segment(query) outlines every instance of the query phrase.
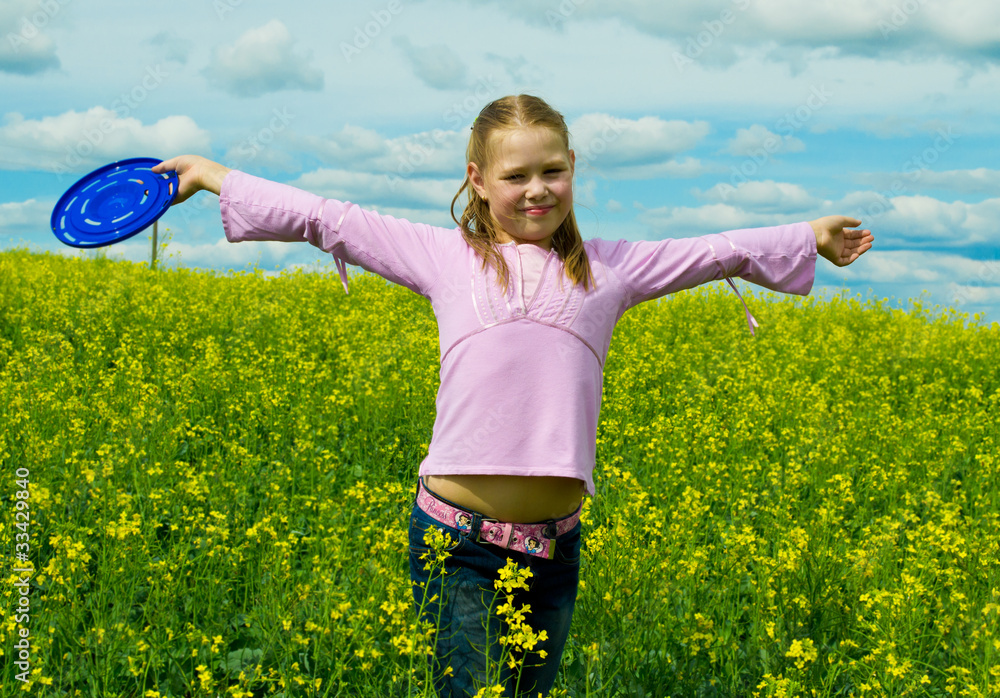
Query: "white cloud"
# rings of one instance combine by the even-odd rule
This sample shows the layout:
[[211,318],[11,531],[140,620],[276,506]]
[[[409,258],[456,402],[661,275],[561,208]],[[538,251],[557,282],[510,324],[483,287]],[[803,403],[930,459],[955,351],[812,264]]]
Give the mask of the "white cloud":
[[347,124],[339,132],[326,138],[310,137],[303,139],[303,146],[326,163],[359,171],[391,174],[400,177],[453,176],[464,171],[468,132],[448,131],[439,129],[391,138],[386,138],[372,130]]
[[25,170],[45,170],[57,172],[85,172],[97,165],[120,159],[143,156],[162,157],[181,152],[208,152],[210,145],[209,134],[198,127],[190,117],[177,115],[165,117],[148,126],[134,117],[120,118],[115,111],[102,107],[94,107],[85,112],[69,111],[59,115],[30,120],[17,113],[8,113],[0,130],[0,161],[4,169]]
[[428,86],[440,90],[459,89],[466,86],[466,64],[460,55],[447,45],[441,44],[417,47],[405,36],[396,36],[392,42],[401,49],[412,65],[415,75]]
[[60,67],[60,63],[54,43],[44,30],[61,9],[61,4],[49,3],[43,6],[40,0],[5,0],[0,5],[0,36],[5,37],[0,43],[0,71],[22,75],[32,75]]
[[[817,258],[815,293],[823,287],[846,284],[858,289],[869,283],[882,293],[891,292],[901,298],[917,297],[924,291],[929,292],[936,303],[973,313],[982,312],[995,317],[996,307],[1000,300],[1000,259],[980,260],[936,249],[922,250],[918,248],[883,251],[880,247],[888,242],[878,228],[871,225],[876,237],[875,246],[858,261],[846,267],[837,267]],[[648,238],[685,237],[729,230],[785,224],[840,210],[836,203],[827,211],[818,211],[805,216],[796,216],[785,213],[759,213],[729,204],[712,204],[701,207],[665,207],[641,210],[639,220],[658,233]],[[941,216],[943,211],[954,215],[955,204],[920,202],[918,207],[900,214],[897,222],[910,226],[921,215]],[[955,238],[968,237],[970,224],[967,216],[964,226],[950,232]],[[968,241],[957,239],[939,243],[939,247]],[[906,244],[906,239],[896,237],[895,244]],[[994,200],[991,205],[1000,209],[999,200]],[[974,210],[977,205],[963,205]]]
[[267,93],[283,90],[320,90],[324,84],[323,72],[310,64],[312,56],[295,54],[293,40],[286,26],[279,20],[275,19],[258,28],[247,31],[234,44],[220,46],[215,50],[213,63],[202,72],[209,82],[238,97],[257,97]]
[[803,142],[793,136],[781,136],[772,132],[762,125],[755,124],[747,128],[738,129],[736,136],[727,143],[727,152],[734,155],[743,156],[760,153],[773,154],[784,152],[800,152],[806,149]]
[[989,304],[994,305],[1000,303],[1000,286],[976,286],[958,283],[951,283],[947,285],[946,297],[952,299],[959,304],[971,303],[974,304]]
[[613,180],[649,180],[663,178],[695,178],[713,170],[697,158],[686,157],[678,160],[670,160],[658,163],[635,165],[631,166],[627,165],[615,167],[598,167],[598,174]]
[[22,202],[14,202],[0,203],[0,225],[7,226],[12,225],[35,224],[39,218],[39,214],[45,213],[46,215],[50,213],[55,202],[40,202],[33,198]]
[[186,64],[193,48],[193,42],[188,39],[182,37],[175,32],[171,31],[160,31],[149,40],[150,45],[157,47],[161,54],[164,60],[182,64]]
[[[587,114],[570,124],[571,143],[576,153],[577,177],[595,175],[624,179],[643,179],[663,177],[697,177],[708,170],[699,160],[688,157],[677,159],[676,154],[697,146],[709,129],[707,122],[664,121],[653,116],[635,120],[622,119],[603,114]],[[347,124],[339,132],[325,138],[309,137],[301,139],[302,147],[330,165],[362,172],[387,174],[395,178],[449,177],[464,172],[468,132],[464,130],[435,130],[387,138],[371,129]]]
[[[274,266],[303,252],[303,248],[308,249],[312,246],[274,241],[258,241],[250,245],[234,244],[223,238],[210,243],[200,244],[190,244],[172,241],[166,252],[178,254],[185,266],[212,267],[223,265],[244,266],[253,261],[259,261],[260,265]],[[148,249],[141,247],[136,251],[139,259],[148,258]]]
[[915,119],[911,117],[895,114],[889,114],[873,119],[868,117],[858,120],[857,129],[865,133],[870,133],[880,138],[889,138],[910,136],[919,128]]
[[[793,0],[734,0],[730,2],[706,3],[695,0],[680,0],[669,3],[652,3],[645,0],[622,0],[612,4],[571,0],[565,4],[576,7],[565,15],[565,21],[618,20],[650,35],[674,40],[680,54],[699,61],[736,61],[742,47],[768,45],[786,48],[800,46],[808,49],[835,45],[840,52],[867,55],[888,52],[913,53],[970,53],[993,59],[1000,36],[1000,5],[982,0],[945,0],[935,3],[916,0],[906,4],[897,0],[850,0],[804,3]],[[537,11],[536,4],[525,0],[504,0],[496,3],[511,12]]]
[[[303,175],[289,184],[324,197],[353,202],[365,208],[390,207],[447,212],[456,193],[461,185],[461,180],[398,177],[394,175],[374,174],[336,169],[320,169]],[[456,211],[463,204],[460,200],[456,205]]]
[[538,64],[530,61],[522,56],[503,56],[487,52],[486,57],[502,66],[510,82],[519,85],[541,83],[545,78],[545,73]]
[[286,145],[276,139],[266,144],[252,141],[248,139],[228,149],[220,162],[230,168],[254,174],[265,168],[268,172],[300,173],[302,169],[300,158],[287,150]]
[[912,237],[924,239],[955,240],[957,230],[961,229],[967,218],[969,206],[963,202],[958,201],[949,203],[925,196],[901,196],[890,199],[894,209],[886,214],[886,221],[896,223],[898,228],[904,223],[909,228],[907,232]]
[[651,239],[666,237],[686,237],[739,229],[777,225],[793,222],[786,213],[770,213],[752,212],[730,204],[717,203],[699,207],[661,207],[649,209],[642,209],[637,218],[642,223],[648,226],[653,232]]
[[737,187],[722,183],[704,192],[695,190],[695,195],[713,202],[701,207],[662,207],[643,209],[638,219],[649,226],[656,236],[702,234],[722,230],[782,224],[834,214],[850,215],[861,219],[864,227],[873,231],[877,244],[918,248],[953,246],[998,245],[1000,238],[996,231],[996,221],[1000,219],[1000,197],[972,203],[961,201],[948,202],[926,196],[905,196],[887,197],[872,191],[852,191],[836,201],[818,199],[799,185],[769,181],[744,183]]
[[825,265],[818,268],[818,275],[831,279],[835,277],[856,285],[864,283],[881,284],[922,285],[930,290],[940,303],[993,303],[1000,299],[1000,260],[978,260],[951,253],[904,250],[879,251],[875,254],[874,250],[863,257],[864,264],[857,263],[839,269]]
[[820,202],[799,185],[771,180],[744,182],[735,187],[725,183],[721,183],[703,193],[696,190],[696,194],[712,201],[718,201],[740,207],[746,210],[761,212],[782,212],[789,214],[814,209]]
[[902,250],[890,250],[867,255],[865,265],[853,265],[836,270],[836,274],[855,282],[888,282],[892,283],[918,281],[925,283],[937,283],[959,278],[970,278],[975,261],[958,255],[942,254],[929,254],[925,252]]
[[578,157],[598,162],[603,166],[612,166],[645,164],[662,161],[694,147],[710,132],[710,125],[704,121],[689,122],[678,120],[667,121],[654,116],[647,116],[634,120],[616,117],[601,113],[591,113],[580,117],[570,124],[571,143]]
[[864,226],[873,230],[877,240],[881,230],[886,241],[901,245],[918,245],[937,244],[966,246],[999,243],[1000,237],[996,231],[996,221],[1000,215],[1000,197],[973,203],[960,201],[948,202],[921,195],[886,198],[871,192],[855,192],[843,198],[844,205],[839,207],[847,215],[854,215],[862,219]]
[[[577,177],[594,175],[619,179],[645,179],[663,177],[694,178],[708,171],[706,166],[694,157],[676,158],[677,153],[694,148],[710,130],[706,122],[665,121],[653,116],[631,121],[603,114],[587,114],[570,124],[571,142],[577,157]],[[326,137],[307,137],[299,139],[301,147],[335,168],[361,172],[386,174],[393,178],[447,178],[464,172],[465,154],[469,136],[466,130],[434,130],[388,138],[371,129],[347,124],[339,132]]]
[[952,191],[964,194],[986,194],[1000,191],[1000,170],[981,168],[965,170],[936,171],[925,169],[905,172],[873,173],[863,173],[855,176],[856,180],[887,191],[911,189],[936,189]]
[[33,198],[22,202],[9,202],[0,204],[0,237],[29,236],[36,238],[47,230],[51,230],[50,225],[51,213],[56,201],[40,201]]
[[[223,238],[210,243],[193,244],[171,240],[166,248],[165,257],[158,257],[157,264],[162,268],[181,266],[189,268],[217,268],[229,267],[241,269],[251,264],[270,267],[282,263],[311,249],[313,253],[317,252],[316,248],[306,245],[274,241],[262,241],[234,244]],[[114,260],[138,263],[150,261],[150,242],[146,239],[126,241],[94,250],[80,250],[75,248],[61,247],[56,250],[59,255],[70,256],[92,257],[98,254]]]
[[[452,218],[448,207],[426,208],[413,208],[394,206],[376,206],[363,207],[381,214],[409,221],[413,223],[421,223],[451,229],[458,226]],[[455,213],[459,219],[462,214],[462,207],[460,203],[456,203]]]
[[[1000,4],[976,0],[951,0],[938,3],[921,3],[920,17],[915,13],[911,13],[907,16],[918,20],[922,19],[921,29],[954,48],[962,48],[983,52],[994,57],[997,44],[1000,40]],[[892,19],[898,21],[899,8],[895,3],[891,3],[895,15]]]
[[710,130],[709,123],[702,121],[690,122],[678,120],[666,121],[652,115],[635,120],[620,118],[601,113],[592,113],[582,116],[569,124],[571,143],[576,155],[576,168],[579,173],[595,172],[619,179],[640,179],[662,177],[694,177],[707,171],[698,159],[686,158],[681,162],[676,159],[677,155],[698,145]]
[[864,257],[866,264],[862,266],[857,264],[837,269],[836,273],[839,277],[844,278],[857,282],[898,282],[912,280],[913,266],[912,262],[919,257],[926,258],[926,254],[908,251],[903,252],[889,251],[876,251],[874,247],[872,251]]
[[589,209],[594,209],[598,207],[598,201],[596,197],[596,180],[586,179],[588,180],[577,180],[573,188],[574,204]]
[[388,150],[387,139],[373,130],[349,124],[345,124],[339,133],[334,134],[326,138],[313,137],[306,140],[305,145],[315,152],[317,156],[333,162],[354,162],[368,160],[385,154]]

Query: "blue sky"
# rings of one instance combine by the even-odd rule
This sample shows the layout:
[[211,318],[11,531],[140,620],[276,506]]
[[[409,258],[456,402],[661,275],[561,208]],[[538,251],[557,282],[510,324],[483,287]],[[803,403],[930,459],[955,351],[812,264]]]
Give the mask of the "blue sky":
[[[575,193],[583,237],[657,239],[800,221],[835,213],[857,216],[876,234],[875,248],[852,266],[840,270],[820,259],[814,290],[889,299],[903,308],[912,297],[1000,322],[1000,65],[1000,4],[986,0],[853,0],[797,2],[790,0],[679,0],[675,2],[574,0],[451,2],[438,0],[266,3],[247,0],[180,0],[170,3],[5,0],[0,7],[0,246],[91,256],[57,242],[48,221],[59,195],[84,173],[117,159],[199,153],[235,168],[418,222],[454,227],[448,209],[463,176],[469,125],[482,106],[498,96],[526,92],[542,96],[567,117],[578,159]],[[159,229],[170,228],[172,264],[217,269],[333,268],[332,258],[307,244],[226,242],[215,196],[203,193],[166,213]],[[149,260],[148,231],[103,253],[133,261]]]

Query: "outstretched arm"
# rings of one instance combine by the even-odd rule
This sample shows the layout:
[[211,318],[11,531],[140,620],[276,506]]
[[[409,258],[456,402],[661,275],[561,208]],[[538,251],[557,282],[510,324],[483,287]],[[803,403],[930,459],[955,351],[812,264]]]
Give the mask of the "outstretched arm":
[[874,237],[870,230],[857,228],[862,224],[859,219],[836,215],[813,220],[810,224],[816,236],[817,252],[832,263],[841,267],[850,264],[871,248]]
[[203,190],[210,191],[216,195],[220,194],[222,183],[226,175],[230,172],[230,168],[197,155],[181,155],[162,162],[152,168],[153,172],[159,174],[171,171],[176,171],[178,175],[178,194],[173,205],[181,203],[199,191]]
[[347,289],[347,264],[358,266],[427,297],[450,260],[442,258],[458,249],[453,230],[421,224],[363,209],[350,202],[325,198],[292,186],[256,177],[195,155],[181,155],[164,161],[152,168],[157,173],[176,171],[178,178],[178,195],[174,203],[183,202],[199,191],[209,191],[218,195],[221,219],[226,238],[231,242],[254,241],[307,242],[334,256],[346,293]]

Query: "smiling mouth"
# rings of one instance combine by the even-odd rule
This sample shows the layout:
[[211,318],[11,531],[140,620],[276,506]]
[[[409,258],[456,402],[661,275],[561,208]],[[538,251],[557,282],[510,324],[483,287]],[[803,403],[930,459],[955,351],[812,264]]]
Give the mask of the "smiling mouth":
[[548,212],[554,208],[554,206],[537,206],[535,207],[529,207],[524,209],[524,212],[528,215],[542,215]]

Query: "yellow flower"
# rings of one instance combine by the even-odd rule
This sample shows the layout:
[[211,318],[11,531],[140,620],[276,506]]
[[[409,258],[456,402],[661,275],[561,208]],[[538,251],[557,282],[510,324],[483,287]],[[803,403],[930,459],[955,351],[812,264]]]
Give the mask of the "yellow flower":
[[785,656],[795,659],[795,664],[800,670],[804,668],[807,663],[814,661],[817,657],[818,653],[811,639],[807,638],[800,640],[794,640]]
[[212,675],[211,673],[205,665],[199,665],[195,668],[198,673],[201,687],[206,690],[211,690],[213,686]]

